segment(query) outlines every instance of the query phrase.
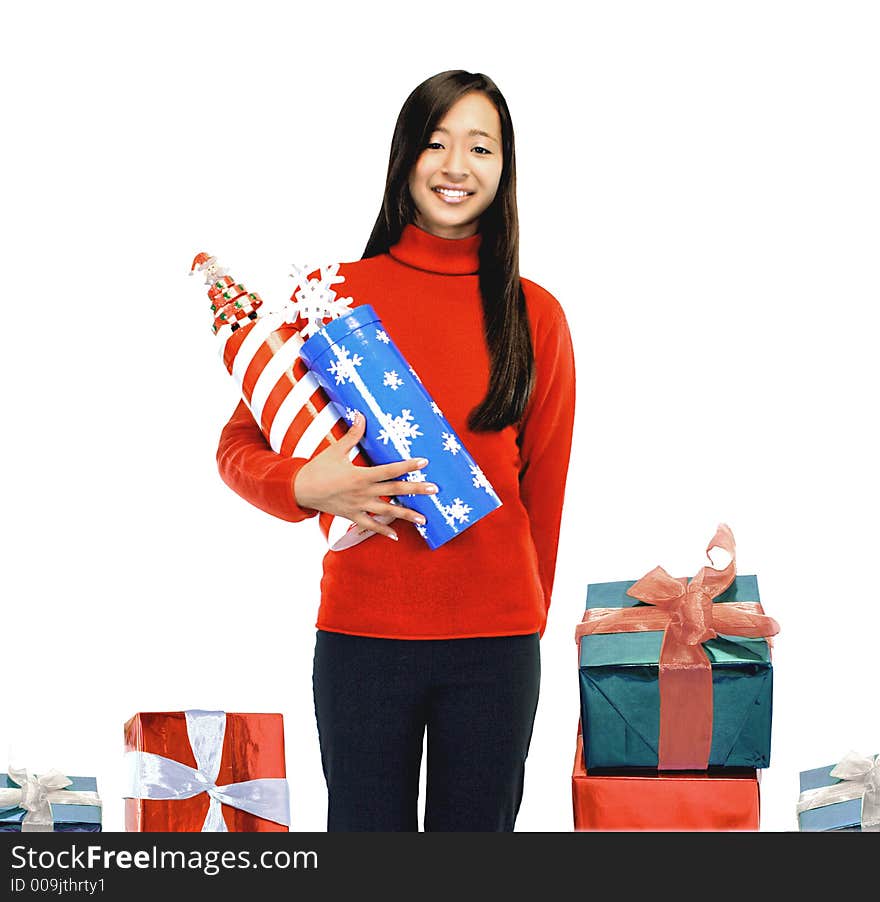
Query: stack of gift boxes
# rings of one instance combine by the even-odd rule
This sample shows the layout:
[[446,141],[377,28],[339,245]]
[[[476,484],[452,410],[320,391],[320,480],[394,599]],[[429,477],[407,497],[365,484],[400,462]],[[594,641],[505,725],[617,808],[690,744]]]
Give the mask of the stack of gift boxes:
[[[726,570],[702,569],[692,580],[671,578],[659,567],[638,581],[590,584],[586,612],[578,629],[581,713],[572,781],[575,830],[759,830],[759,771],[769,765],[772,700],[772,670],[769,640],[779,627],[762,612],[755,576],[735,576],[733,559]],[[281,832],[289,830],[289,795],[286,774],[282,715],[189,710],[135,714],[125,725],[125,830],[160,832]],[[0,832],[100,832],[102,803],[93,777],[69,777],[55,770],[40,775],[14,768],[0,775]],[[801,772],[797,816],[800,831],[880,832],[880,757],[850,753],[835,764]],[[721,526],[712,543],[733,552],[733,537]]]
[[722,570],[706,566],[692,579],[670,577],[660,566],[637,581],[590,584],[584,617],[578,629],[581,717],[572,781],[575,830],[757,830],[759,826],[759,773],[769,765],[772,703],[772,669],[769,638],[778,631],[777,623],[762,613],[756,577],[735,574],[735,545],[729,528],[721,525],[706,552],[718,547],[730,553],[730,564]]

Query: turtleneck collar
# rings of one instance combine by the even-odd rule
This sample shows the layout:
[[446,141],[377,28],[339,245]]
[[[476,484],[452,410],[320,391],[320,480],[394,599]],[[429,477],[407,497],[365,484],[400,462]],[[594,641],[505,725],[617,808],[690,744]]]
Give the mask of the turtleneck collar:
[[442,238],[425,231],[413,224],[406,224],[399,241],[389,249],[390,256],[401,263],[430,272],[452,275],[473,274],[479,272],[479,250],[481,239],[479,232],[467,238],[455,239]]

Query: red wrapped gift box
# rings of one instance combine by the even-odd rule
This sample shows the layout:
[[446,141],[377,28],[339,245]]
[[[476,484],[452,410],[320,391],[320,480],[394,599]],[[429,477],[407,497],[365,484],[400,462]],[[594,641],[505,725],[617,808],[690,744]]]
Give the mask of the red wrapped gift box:
[[755,831],[759,829],[759,770],[720,771],[716,773],[658,772],[635,775],[590,775],[585,771],[582,735],[579,731],[572,778],[574,831]]
[[[282,714],[268,713],[227,713],[219,772],[214,783],[220,786],[264,778],[286,778]],[[125,750],[156,754],[193,768],[197,767],[187,728],[186,711],[137,713],[125,725]],[[125,798],[125,827],[127,831],[152,832],[201,832],[211,803],[208,794],[202,792],[190,798],[168,799]],[[223,803],[220,807],[229,832],[287,832],[289,827]]]

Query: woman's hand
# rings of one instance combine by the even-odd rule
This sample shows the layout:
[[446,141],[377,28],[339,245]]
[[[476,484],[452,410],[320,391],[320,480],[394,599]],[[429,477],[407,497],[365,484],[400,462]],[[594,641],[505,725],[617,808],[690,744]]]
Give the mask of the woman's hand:
[[346,517],[364,530],[370,530],[397,540],[397,533],[367,514],[378,514],[422,524],[426,519],[416,511],[381,500],[381,496],[436,493],[437,487],[431,483],[402,481],[397,478],[427,465],[428,461],[422,458],[371,467],[353,465],[348,458],[349,453],[364,435],[365,419],[358,411],[351,426],[343,437],[301,467],[294,481],[294,493],[299,506]]

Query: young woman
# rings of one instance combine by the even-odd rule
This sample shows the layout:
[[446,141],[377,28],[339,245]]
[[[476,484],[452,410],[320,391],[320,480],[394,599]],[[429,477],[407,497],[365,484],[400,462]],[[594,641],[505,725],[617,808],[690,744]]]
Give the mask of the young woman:
[[[326,510],[379,534],[343,552],[327,552],[324,561],[313,675],[315,708],[328,793],[328,830],[415,831],[423,738],[427,730],[425,830],[512,831],[519,806],[540,681],[539,643],[549,608],[573,425],[575,372],[569,331],[560,305],[546,290],[519,276],[514,137],[507,103],[487,76],[455,70],[434,75],[416,88],[403,105],[393,135],[384,201],[361,260],[341,266],[345,295],[374,309],[502,500],[503,506],[433,552],[417,533],[418,513],[383,502],[381,496],[437,491],[431,483],[398,482],[397,478],[426,465],[423,459],[372,467],[353,467],[347,455],[364,433],[364,417],[359,417],[342,440],[310,460],[282,457],[272,452],[243,402],[221,433],[218,467],[225,482],[249,502],[286,521],[298,521]],[[384,526],[368,515],[385,513],[399,518]]]

